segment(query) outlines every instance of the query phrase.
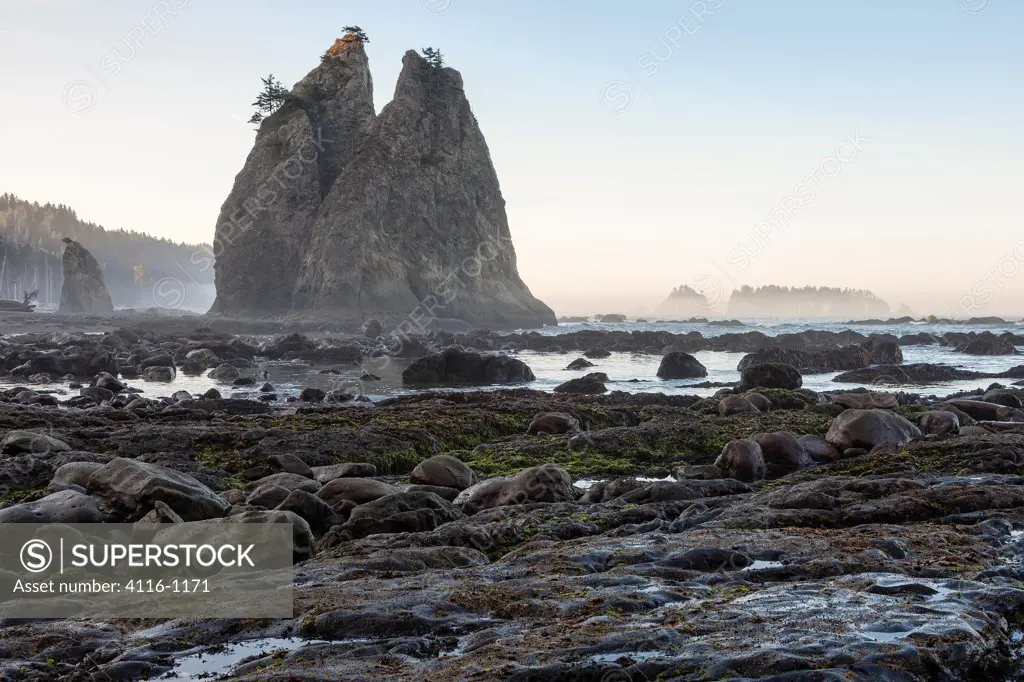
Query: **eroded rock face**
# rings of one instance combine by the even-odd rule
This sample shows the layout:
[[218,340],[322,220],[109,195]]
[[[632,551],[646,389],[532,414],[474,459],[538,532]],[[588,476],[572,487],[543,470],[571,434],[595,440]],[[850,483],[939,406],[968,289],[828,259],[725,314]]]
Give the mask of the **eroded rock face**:
[[370,317],[389,323],[409,320],[410,311],[428,309],[430,318],[453,319],[490,327],[531,327],[556,323],[553,312],[533,296],[519,277],[503,199],[487,145],[466,97],[459,71],[434,67],[413,51],[406,53],[393,100],[375,117],[369,68],[361,41],[346,35],[341,49],[332,48],[322,63],[294,87],[295,99],[263,122],[257,141],[222,211],[216,234],[218,300],[213,310],[224,313],[307,311],[354,322]]
[[63,256],[63,280],[59,310],[60,313],[81,313],[100,314],[113,312],[113,305],[99,264],[93,255],[79,243],[69,238],[64,238],[66,246]]
[[311,233],[324,197],[370,133],[375,117],[372,94],[372,80],[365,51],[360,41],[350,42],[345,50],[337,50],[291,89],[295,98],[262,123],[253,148],[220,212],[214,241],[217,299],[211,311],[229,314],[285,312],[292,308],[292,293],[308,249]]

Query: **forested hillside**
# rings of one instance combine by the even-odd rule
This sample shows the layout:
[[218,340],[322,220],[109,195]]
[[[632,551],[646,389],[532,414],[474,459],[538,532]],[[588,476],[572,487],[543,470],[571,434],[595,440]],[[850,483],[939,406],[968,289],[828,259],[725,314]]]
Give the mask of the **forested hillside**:
[[204,311],[212,304],[214,275],[210,246],[178,243],[123,229],[111,230],[79,219],[69,206],[28,202],[10,194],[2,194],[0,200],[0,298],[22,300],[23,293],[38,290],[39,309],[53,309],[57,307],[62,282],[61,257],[63,250],[62,238],[69,237],[82,243],[99,261],[115,307],[179,307]]
[[770,285],[756,288],[743,286],[733,292],[728,303],[729,314],[750,317],[766,316],[773,317],[826,317],[851,316],[886,316],[890,314],[890,306],[871,291],[846,288],[828,287],[790,287]]

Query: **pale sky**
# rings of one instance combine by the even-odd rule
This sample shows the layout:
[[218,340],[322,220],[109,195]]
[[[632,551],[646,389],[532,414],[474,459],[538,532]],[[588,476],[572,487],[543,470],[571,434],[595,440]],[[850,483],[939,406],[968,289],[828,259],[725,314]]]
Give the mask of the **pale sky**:
[[[1024,238],[1019,200],[1024,183],[1022,113],[1024,3],[1013,0],[711,0],[700,1],[356,0],[347,2],[247,0],[0,0],[0,188],[31,200],[66,203],[87,220],[185,241],[211,241],[217,214],[255,138],[247,120],[261,77],[272,71],[288,86],[305,76],[348,23],[366,30],[378,110],[389,101],[405,49],[435,46],[464,77],[467,93],[487,139],[504,193],[522,277],[536,294],[561,314],[652,308],[680,283],[727,291],[742,284],[826,285],[870,288],[894,306],[906,301],[919,312],[941,312],[973,294],[976,314],[1024,314]],[[778,211],[803,189],[799,211]]]

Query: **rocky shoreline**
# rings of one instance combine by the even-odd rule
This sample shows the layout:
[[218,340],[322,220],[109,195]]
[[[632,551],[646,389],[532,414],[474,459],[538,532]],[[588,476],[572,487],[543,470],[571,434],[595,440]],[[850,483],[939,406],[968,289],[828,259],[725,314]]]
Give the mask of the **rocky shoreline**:
[[[588,332],[555,336],[439,333],[399,343],[385,335],[238,337],[216,320],[178,318],[69,328],[41,330],[0,339],[0,371],[25,385],[0,391],[0,522],[174,522],[238,517],[293,524],[296,541],[296,615],[289,621],[1,621],[0,680],[152,680],[187,663],[234,680],[552,680],[605,682],[663,680],[852,680],[1019,679],[1021,606],[1024,601],[1024,390],[1004,382],[967,393],[940,397],[866,390],[814,392],[800,386],[801,370],[816,363],[847,364],[873,378],[926,371],[902,363],[903,339],[822,332],[764,337],[756,332],[708,338],[693,334]],[[389,351],[421,359],[414,376],[427,384],[524,379],[523,369],[464,350],[624,351],[661,353],[666,375],[702,376],[687,342],[746,351],[740,382],[708,397],[598,391],[602,379],[580,364],[585,391],[548,393],[524,388],[453,392],[428,390],[371,403],[347,396],[308,393],[291,403],[176,394],[162,399],[137,397],[130,384],[171,371],[221,372],[243,378],[256,356],[363,365]],[[31,389],[39,374],[83,385],[70,399]],[[998,349],[1007,338],[948,334],[929,342]],[[239,652],[225,669],[212,667],[217,652]]]

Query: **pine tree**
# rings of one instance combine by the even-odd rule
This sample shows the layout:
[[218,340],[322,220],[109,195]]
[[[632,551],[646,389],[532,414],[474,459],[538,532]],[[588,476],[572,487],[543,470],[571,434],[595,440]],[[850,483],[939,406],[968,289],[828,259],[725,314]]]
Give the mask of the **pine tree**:
[[424,57],[430,66],[434,68],[440,68],[444,67],[444,59],[442,53],[437,49],[430,47],[426,47],[421,50]]
[[353,34],[357,38],[364,43],[369,43],[370,41],[366,33],[358,26],[345,26],[342,30],[348,34]]
[[260,78],[264,86],[253,105],[257,110],[248,121],[258,126],[267,117],[279,110],[281,106],[291,98],[291,92],[271,74],[266,78]]

